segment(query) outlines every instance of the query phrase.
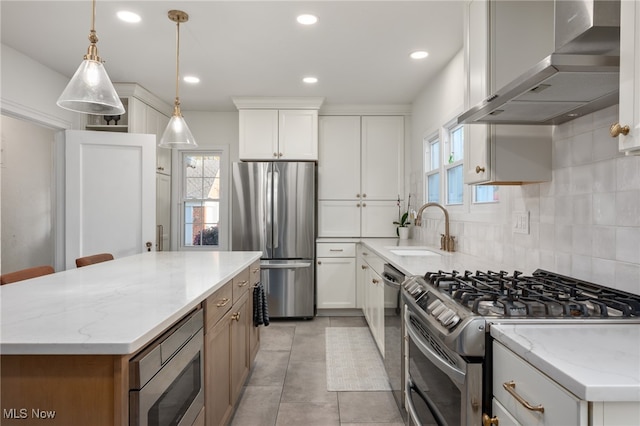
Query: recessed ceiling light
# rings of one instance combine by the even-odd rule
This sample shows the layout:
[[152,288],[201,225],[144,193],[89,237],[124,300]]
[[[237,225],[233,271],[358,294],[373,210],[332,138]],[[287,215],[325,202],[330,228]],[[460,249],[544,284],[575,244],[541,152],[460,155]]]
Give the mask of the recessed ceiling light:
[[309,84],[313,84],[318,82],[318,79],[315,77],[304,77],[303,80],[303,82]]
[[117,15],[119,19],[125,22],[132,23],[136,23],[141,21],[141,17],[137,14],[129,11],[118,11]]
[[411,58],[416,59],[423,59],[427,57],[428,56],[428,52],[424,51],[415,51],[410,54],[410,56]]
[[313,24],[317,23],[318,19],[316,16],[309,14],[302,14],[297,17],[297,22],[304,25],[313,25]]
[[185,76],[183,79],[185,82],[193,84],[201,82],[200,81],[200,79],[198,77],[194,76]]

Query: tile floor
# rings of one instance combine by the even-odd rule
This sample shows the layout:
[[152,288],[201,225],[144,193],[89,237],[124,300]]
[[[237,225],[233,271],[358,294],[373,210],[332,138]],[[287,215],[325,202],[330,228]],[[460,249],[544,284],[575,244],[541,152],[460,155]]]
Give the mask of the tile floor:
[[363,317],[317,317],[309,321],[273,320],[269,326],[261,328],[261,346],[251,374],[244,388],[230,426],[311,426],[315,425],[322,426],[404,426],[401,415],[390,392],[328,392],[326,386],[325,327],[367,327]]

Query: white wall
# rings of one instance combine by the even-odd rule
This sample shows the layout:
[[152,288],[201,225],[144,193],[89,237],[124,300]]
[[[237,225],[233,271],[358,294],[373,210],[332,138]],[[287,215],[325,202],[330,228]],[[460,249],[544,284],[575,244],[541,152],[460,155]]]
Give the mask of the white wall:
[[[617,105],[555,127],[553,134],[553,177],[551,182],[520,186],[505,186],[500,188],[500,203],[480,206],[469,205],[471,187],[465,187],[465,206],[452,207],[451,232],[458,242],[457,251],[502,262],[507,270],[515,268],[528,274],[540,268],[640,294],[640,157],[620,155],[617,149],[617,141],[608,135],[608,126],[617,121],[618,109]],[[462,88],[463,63],[458,55],[436,80],[418,95],[413,107],[413,135],[410,148],[413,160],[407,168],[411,183],[411,193],[417,193],[421,203],[423,198],[422,153],[422,138],[451,118],[447,113],[455,104],[454,95],[462,105],[462,92],[456,92],[456,87]],[[413,238],[426,243],[435,244],[442,229],[442,221],[438,218],[436,222],[427,220],[421,229],[412,229]],[[530,235],[514,234],[511,230],[512,212],[524,210],[530,211]]]
[[2,116],[0,120],[2,132],[2,161],[0,166],[2,202],[1,224],[2,228],[1,243],[1,259],[2,273],[14,271],[29,267],[41,265],[54,265],[53,212],[53,179],[52,158],[54,138],[54,131],[25,121]]

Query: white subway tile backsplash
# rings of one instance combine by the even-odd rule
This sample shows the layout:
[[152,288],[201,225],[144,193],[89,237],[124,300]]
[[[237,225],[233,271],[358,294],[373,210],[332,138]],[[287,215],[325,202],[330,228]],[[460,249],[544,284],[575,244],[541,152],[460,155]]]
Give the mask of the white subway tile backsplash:
[[640,294],[640,265],[630,263],[618,262],[616,263],[615,278],[615,282],[613,287],[636,294]]
[[618,191],[626,191],[640,188],[640,156],[628,156],[619,158],[616,160],[617,174],[617,187]]
[[553,145],[553,153],[554,153],[552,162],[554,170],[555,169],[565,168],[571,166],[572,160],[571,156],[572,140],[571,138],[562,139],[554,140]]
[[571,276],[580,279],[588,281],[591,279],[592,271],[592,266],[591,257],[577,254],[573,254],[571,261]]
[[582,225],[590,225],[592,222],[592,194],[581,194],[579,195],[574,195],[572,198],[572,208],[573,212],[572,223]]
[[555,217],[555,198],[551,197],[540,197],[540,223],[554,223]]
[[591,249],[593,257],[609,260],[615,260],[616,246],[616,228],[613,226],[594,226],[592,232],[592,245]]
[[572,231],[572,253],[579,255],[591,256],[592,252],[592,231],[590,226],[586,225],[574,225]]
[[636,263],[640,263],[640,228],[618,227],[616,231],[616,260],[624,262]]
[[616,225],[616,192],[608,192],[606,193],[594,193],[592,198],[593,204],[592,208],[593,210],[593,225]]
[[617,187],[616,180],[617,182],[617,173],[615,160],[610,160],[606,161],[601,161],[594,163],[591,169],[591,172],[593,176],[593,181],[592,188],[594,193],[603,192],[615,191]]
[[592,264],[591,273],[592,275],[590,281],[594,282],[598,284],[607,286],[614,287],[615,279],[615,274],[616,262],[611,260],[602,259],[596,258],[592,258]]
[[588,166],[582,165],[581,166],[577,166],[572,169],[571,178],[571,187],[570,194],[584,194],[591,193],[593,189],[594,176],[592,164]]
[[562,253],[571,253],[573,246],[573,225],[569,224],[555,224],[555,241],[554,243],[556,251]]
[[618,143],[617,139],[611,138],[609,132],[609,125],[605,127],[599,127],[594,130],[593,139],[593,160],[596,161],[612,159],[621,156],[618,150]]
[[585,133],[577,134],[570,139],[570,146],[571,166],[575,166],[587,164],[593,161],[593,132],[587,132]]
[[616,209],[617,219],[616,224],[619,226],[632,226],[636,227],[640,226],[640,190],[635,190],[631,191],[625,191],[617,192],[616,197]]

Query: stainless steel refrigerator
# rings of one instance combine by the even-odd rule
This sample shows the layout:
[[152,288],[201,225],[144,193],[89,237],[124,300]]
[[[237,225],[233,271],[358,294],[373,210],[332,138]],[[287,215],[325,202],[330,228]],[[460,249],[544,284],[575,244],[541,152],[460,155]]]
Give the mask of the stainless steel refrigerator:
[[270,318],[313,317],[315,307],[314,259],[316,224],[315,162],[239,162],[232,165],[232,251],[262,251],[261,268],[261,278],[267,297],[268,309]]

